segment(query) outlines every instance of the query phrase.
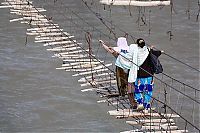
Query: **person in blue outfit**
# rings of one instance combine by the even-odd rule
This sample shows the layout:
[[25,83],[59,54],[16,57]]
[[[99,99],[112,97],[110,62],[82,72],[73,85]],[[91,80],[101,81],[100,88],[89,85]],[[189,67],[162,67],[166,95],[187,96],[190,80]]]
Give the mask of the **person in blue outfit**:
[[[154,84],[153,77],[154,74],[152,69],[152,65],[150,57],[149,53],[145,60],[142,64],[142,66],[141,64],[137,73],[137,77],[135,82],[134,83],[135,89],[134,94],[135,92],[135,99],[139,105],[139,106],[144,108],[146,112],[150,109],[150,105],[154,88]],[[138,48],[144,48],[145,46],[145,41],[141,38],[137,40]],[[148,48],[150,52],[158,57],[160,56],[163,51],[155,50],[152,48],[150,49]]]

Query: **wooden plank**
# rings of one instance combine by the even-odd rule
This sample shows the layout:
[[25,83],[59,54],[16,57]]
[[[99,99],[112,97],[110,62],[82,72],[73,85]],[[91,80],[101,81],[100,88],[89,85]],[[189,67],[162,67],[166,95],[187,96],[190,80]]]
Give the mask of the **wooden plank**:
[[[68,44],[74,44],[78,41],[74,40],[70,41],[71,40],[67,41],[59,41],[46,43],[42,46],[50,46],[55,45]],[[62,50],[65,48],[53,48],[52,51],[57,50]]]
[[29,32],[32,33],[39,33],[39,34],[43,33],[56,32],[60,32],[64,30],[62,29],[57,29],[59,28],[51,29],[44,28],[44,29],[33,30]]
[[[103,91],[106,92],[104,91],[108,92],[108,90],[101,89],[97,88],[87,88],[89,89],[84,89],[80,90],[83,92],[94,91]],[[109,90],[112,92],[116,92],[117,91]]]
[[[59,28],[59,26],[57,25],[55,26],[47,26],[36,28],[31,28],[26,30],[29,31],[34,31],[43,30],[47,30],[50,29],[48,30],[55,29]],[[43,38],[37,37],[34,38],[37,40],[38,40],[42,39],[43,41]],[[48,37],[47,39],[49,39]]]
[[0,6],[0,8],[11,8],[13,6],[9,5],[4,5],[6,6]]
[[[110,77],[102,78],[97,78],[94,76],[95,79],[93,80],[98,82],[103,81],[116,80],[115,78],[108,78]],[[89,82],[92,82],[92,78],[88,79],[85,79],[85,82],[81,82],[79,83],[84,83],[87,82],[85,83]]]
[[157,125],[157,126],[162,124],[163,123],[167,123],[167,122],[172,125],[174,125],[176,124],[172,122],[175,120],[171,119],[170,120],[162,119],[150,119],[152,120],[148,119],[148,120],[152,122],[143,122],[139,120],[137,121],[126,121],[126,123],[133,126],[136,125],[148,125],[146,126],[151,125]]
[[[89,64],[86,65],[74,66],[74,67],[61,67],[56,69],[70,70],[69,71],[73,71],[73,72],[83,72],[83,71],[87,71],[87,68],[90,68],[91,67],[91,65],[89,66]],[[88,67],[85,67],[85,66],[88,66]],[[92,66],[94,66],[93,64]],[[89,69],[88,69],[89,70]],[[90,70],[91,70],[91,69]]]
[[84,62],[90,62],[91,61],[92,62],[97,61],[101,62],[101,60],[98,60],[94,58],[90,59],[91,58],[87,58],[83,59],[72,59],[74,60],[70,59],[66,59],[62,61],[73,62],[80,62],[78,61],[82,62],[86,61]]
[[160,0],[156,1],[144,1],[130,0],[132,1],[128,0],[101,0],[100,2],[101,4],[112,5],[125,5],[140,6],[144,6],[142,7],[147,6],[169,6],[170,4],[170,0],[164,1],[158,1]]
[[45,43],[50,42],[63,41],[67,39],[73,38],[75,36],[71,36],[67,37],[58,37],[52,38],[54,37],[47,39],[45,39],[41,40],[43,39],[39,40],[37,40],[34,42],[39,43]]
[[[78,50],[81,49],[81,47],[78,47],[76,46],[77,47],[63,48],[63,49],[47,49],[48,51],[53,51],[53,52],[74,51],[74,50]],[[79,60],[79,59],[65,59],[63,61],[74,62],[73,60]],[[68,60],[69,60],[69,61]],[[71,60],[71,61],[70,60]]]
[[[44,9],[43,8],[33,8],[31,7],[32,8],[10,9],[11,12],[22,12],[22,13],[38,13],[38,10],[39,12],[47,11]],[[37,11],[37,12],[34,12],[34,11]],[[33,11],[33,12],[32,11]]]
[[9,10],[14,12],[17,11],[27,11],[34,10],[35,12],[36,9],[39,10],[44,10],[44,8],[35,8],[31,7],[32,8],[28,8],[16,9],[11,9]]
[[87,58],[83,59],[66,59],[62,61],[73,62],[80,62],[78,61],[83,62],[88,62],[92,61],[90,62],[96,61],[100,61],[102,60],[92,59]]
[[[97,78],[100,77],[105,76],[109,76],[110,78],[110,75],[114,75],[114,73],[100,73],[102,74],[97,74],[93,75],[93,77]],[[87,80],[92,78],[92,76],[86,76],[87,77],[84,77],[78,80],[78,82],[81,82],[79,83],[83,82],[87,82]],[[90,65],[90,64],[89,63],[89,65]]]
[[[38,16],[38,13],[23,13],[15,12],[11,12],[9,13],[22,16],[33,17]],[[44,16],[45,16],[45,15],[44,14]]]
[[[71,67],[69,68],[73,69],[73,67],[78,67],[82,65],[90,65],[90,64],[89,60],[88,62],[84,61],[80,62],[81,61],[77,62],[70,62],[72,63],[67,62],[70,64],[62,64],[66,66],[62,66],[64,67]],[[100,64],[100,62],[94,62],[96,61],[90,63],[93,65]]]
[[19,23],[24,24],[30,24],[34,26],[52,26],[54,24],[48,23],[44,23],[39,21],[39,22],[34,21],[30,21],[26,20],[28,21],[24,20]]
[[[189,131],[187,130],[172,130],[170,131],[156,131],[153,133],[164,133],[162,132],[167,133],[187,133]],[[149,131],[148,133],[150,133]],[[152,132],[151,131],[151,133],[152,133]]]
[[[170,131],[155,131],[151,132],[153,131],[149,132],[148,131],[146,132],[144,133],[148,133],[185,133],[189,131],[187,130],[174,130]],[[145,132],[141,132],[143,131],[135,130],[128,130],[130,131],[125,131],[119,133],[143,133]]]
[[[60,56],[62,55],[56,57],[59,57],[57,58],[64,59],[80,59],[88,57],[88,55],[83,55],[71,57],[66,55]],[[82,66],[83,67],[80,66],[79,68],[86,68]]]
[[92,64],[88,63],[86,64],[82,64],[74,66],[66,66],[58,68],[55,69],[63,69],[61,70],[70,69],[75,69],[84,68],[88,68],[92,66],[93,67],[98,66],[96,64]]
[[108,84],[106,83],[116,84],[116,80],[108,80],[104,81],[101,81],[97,82],[99,81],[88,82],[80,85],[83,87],[86,86],[90,86],[91,85],[96,86],[100,84]]
[[[39,18],[33,18],[36,16],[32,17],[24,17],[13,19],[10,20],[10,22],[22,21],[23,20],[35,20],[44,21],[44,19],[47,23],[49,21],[46,19],[41,18],[42,17],[44,16],[40,16],[40,18],[38,17]],[[29,18],[30,19],[28,19],[28,18]]]
[[22,18],[18,18],[10,20],[10,22],[14,22],[24,20],[23,16]]
[[147,131],[150,130],[156,131],[154,130],[162,130],[166,131],[177,130],[178,128],[178,126],[173,126],[159,125],[161,126],[157,125],[159,126],[143,126],[142,125],[141,130]]
[[147,123],[160,123],[158,124],[163,123],[169,122],[172,123],[175,121],[172,119],[140,119],[142,120],[134,121],[126,121],[127,124],[134,125],[140,123],[144,124]]
[[90,91],[94,91],[98,88],[90,88],[88,89],[82,89],[81,92],[86,92]]
[[23,4],[19,5],[15,4],[17,5],[13,4],[12,5],[11,4],[12,8],[17,9],[30,8],[34,6],[31,5],[25,5]]
[[[85,68],[79,68],[81,69],[76,68],[72,68],[71,71],[80,72],[91,71],[91,69],[93,70],[97,70],[102,69],[108,67],[112,65],[112,63],[108,64],[96,66],[91,68],[91,67]],[[107,77],[107,79],[108,79],[108,78]]]
[[75,54],[79,53],[80,54],[86,53],[90,50],[88,49],[86,50],[81,50],[71,51],[59,52],[59,54],[64,55],[71,54]]
[[123,109],[125,110],[119,109],[118,111],[116,110],[108,111],[109,114],[115,116],[131,117],[142,117],[146,116],[157,117],[161,117],[161,115],[164,116],[162,117],[172,118],[176,117],[180,117],[179,115],[173,114],[164,114],[159,115],[161,114],[156,113],[148,113],[136,112],[132,112],[132,110],[128,109]]
[[[62,64],[63,67],[73,66],[86,65],[90,64],[90,62],[72,62],[74,63],[69,62],[68,64]],[[94,65],[99,64],[104,61],[92,61],[91,64],[96,64]]]
[[[0,3],[4,5],[5,4],[6,5],[19,4],[24,4],[25,5],[32,4],[32,1],[28,2],[29,1],[10,1],[8,0],[5,2]],[[8,2],[7,3],[7,1],[8,1]]]
[[[58,33],[47,33],[43,35],[39,35],[42,37],[49,37],[54,36],[67,35],[71,35],[69,33],[65,32],[60,32]],[[51,26],[55,24],[50,24]]]
[[8,2],[3,2],[0,4],[5,5],[13,5],[11,6],[16,5],[28,5],[28,2],[18,2],[14,1],[10,1]]
[[77,76],[86,75],[94,73],[105,72],[103,71],[107,71],[110,70],[106,68],[106,69],[95,70],[87,72],[82,72],[72,75],[73,76]]
[[[58,52],[62,50],[65,51],[66,51],[70,48],[76,48],[74,47],[78,48],[79,47],[80,49],[79,45],[80,47],[80,43],[67,43],[69,44],[57,45],[59,46],[54,46],[54,48],[48,49],[46,50],[51,51],[58,51]],[[68,54],[58,54],[62,56],[60,57],[68,56]],[[66,43],[66,41],[62,42],[65,43]],[[77,55],[79,54],[74,54]],[[64,50],[65,49],[67,50]]]
[[64,56],[73,57],[79,57],[84,56],[89,54],[56,54],[56,56],[61,56],[66,57]]

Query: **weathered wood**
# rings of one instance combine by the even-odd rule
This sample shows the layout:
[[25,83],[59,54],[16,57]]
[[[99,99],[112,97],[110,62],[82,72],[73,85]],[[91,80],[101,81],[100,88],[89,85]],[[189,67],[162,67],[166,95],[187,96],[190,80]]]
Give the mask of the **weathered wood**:
[[[57,52],[62,51],[67,51],[69,47],[70,48],[76,48],[74,47],[78,48],[79,47],[80,49],[79,45],[81,44],[77,43],[72,43],[64,44],[66,41],[65,39],[63,42],[62,40],[63,44],[63,45],[54,46],[54,48],[48,49],[46,50],[51,51],[59,51]],[[61,57],[68,56],[68,54],[67,54],[58,54],[63,56]],[[60,42],[62,41],[58,41],[55,43]],[[74,54],[77,55],[79,54]],[[65,49],[67,50],[64,50]]]
[[179,115],[173,114],[161,114],[161,115],[158,113],[148,113],[136,112],[132,112],[132,110],[128,109],[123,109],[125,110],[119,109],[118,111],[116,110],[108,111],[109,114],[115,116],[131,117],[142,117],[146,116],[157,117],[163,117],[161,116],[168,118],[180,117]]
[[10,20],[10,22],[14,22],[24,20],[23,16],[22,18],[18,18]]
[[142,120],[134,121],[126,121],[127,124],[134,125],[142,124],[153,123],[153,124],[158,123],[158,124],[165,123],[170,122],[168,123],[172,123],[175,121],[172,119],[140,119]]
[[94,70],[87,72],[83,72],[72,75],[73,76],[77,76],[86,75],[94,73],[105,72],[103,71],[108,71],[110,69],[104,68],[106,69]]
[[[66,71],[79,72],[87,72],[91,71],[91,67],[90,69],[89,67],[87,68],[82,68],[78,69],[74,68],[76,69],[73,68],[69,69],[65,69]],[[97,70],[105,68],[104,66],[97,66],[94,68],[92,68],[92,70]]]
[[[80,44],[81,43],[74,43],[73,41],[69,41],[66,40],[62,41],[55,41],[55,43],[53,44],[57,45],[53,47],[55,48],[47,49],[49,51],[59,51],[57,52],[62,51],[67,51],[68,48],[76,48],[74,47],[78,48]],[[68,54],[59,54],[65,56]],[[61,44],[63,45],[58,45]],[[62,43],[59,43],[60,42]]]
[[[151,122],[141,122],[140,120],[136,121],[126,121],[126,123],[133,126],[136,125],[147,125],[145,126],[154,125],[155,126],[156,124],[156,126],[160,125],[164,123],[168,123],[167,122],[172,125],[175,125],[175,123],[168,121],[165,119],[161,120],[160,118],[160,122],[154,122],[154,119],[151,119]],[[156,120],[157,120],[157,119],[156,118]],[[172,120],[173,120],[173,119],[172,118]]]
[[82,54],[86,53],[88,50],[89,52],[88,48],[87,50],[83,50],[69,51],[62,51],[64,52],[60,51],[59,54],[63,55],[72,54],[78,54],[76,53]]
[[[47,29],[51,30],[52,29],[56,29],[60,27],[57,25],[55,26],[46,26],[38,28],[31,28],[26,30],[28,31],[32,31],[45,30],[49,30]],[[35,37],[36,41],[37,40],[43,39],[41,40],[45,39],[45,37],[41,38],[42,37]],[[47,38],[47,37],[46,36],[46,38]]]
[[163,125],[159,125],[155,126],[157,125],[154,126],[150,125],[152,126],[143,126],[142,125],[141,130],[146,130],[146,131],[150,130],[154,130],[152,131],[157,130],[161,130],[168,131],[177,130],[178,128],[178,126],[172,126],[164,124]]
[[66,37],[58,37],[46,39],[41,40],[41,39],[34,42],[38,43],[42,43],[53,42],[60,41],[64,41],[68,39],[75,37],[73,36],[70,36]]
[[30,7],[32,8],[28,8],[16,9],[11,9],[9,10],[14,12],[17,11],[28,11],[35,10],[33,11],[38,10],[44,10],[44,8],[36,8]]
[[101,81],[97,82],[99,81],[88,82],[80,85],[83,87],[86,86],[91,86],[89,85],[95,86],[101,84],[105,84],[109,83],[114,84],[116,83],[116,80],[108,80],[104,81]]
[[[90,63],[92,64],[88,63],[84,63],[86,64],[81,64],[73,66],[69,65],[71,66],[65,66],[58,68],[55,69],[64,69],[62,70],[69,69],[75,69],[86,68],[90,68],[92,65],[92,67],[96,67],[97,65],[98,64]],[[85,79],[85,78],[84,77],[84,79]]]
[[32,4],[32,1],[10,1],[8,0],[5,2],[0,3],[2,4],[5,5],[3,4],[8,5],[21,4],[21,5],[25,4],[24,5]]
[[88,62],[92,61],[90,62],[97,61],[102,61],[100,60],[95,59],[91,59],[85,58],[87,59],[66,59],[62,61],[73,62],[80,62],[78,61],[85,62],[83,61]]
[[[99,82],[106,81],[115,80],[115,78],[109,78],[111,79],[106,78],[102,78],[96,79],[95,77],[94,81]],[[86,84],[88,82],[92,82],[92,78],[87,80],[86,79]],[[84,81],[84,83],[85,83],[85,82]]]
[[[95,78],[94,81],[99,81],[97,82],[102,81],[104,81],[115,80],[115,78],[107,78],[109,77],[103,78],[98,78],[95,76],[93,77]],[[91,78],[88,78],[87,80],[86,78],[84,82],[79,82],[81,83],[90,82],[94,79]],[[83,80],[82,79],[82,81],[83,81]]]
[[13,6],[9,5],[4,5],[6,6],[0,6],[0,8],[11,8]]
[[[11,4],[12,8],[16,9],[20,9],[29,8],[27,9],[34,7],[32,5],[28,5],[24,4],[26,5],[22,4],[20,5],[16,4],[12,4],[12,6]],[[10,13],[11,13],[11,12],[10,11]]]
[[13,12],[18,13],[37,13],[46,11],[46,10],[41,8],[37,8],[37,10],[34,8],[30,8],[26,10],[20,9],[11,9],[11,12],[15,13]]
[[35,22],[37,21],[28,21],[24,20],[19,23],[25,24],[29,24],[35,26],[51,26],[55,24],[48,23],[44,23],[39,21]]
[[[60,49],[48,49],[48,51],[59,52],[68,51],[72,51],[81,49],[81,47],[79,47],[75,46],[77,47],[72,47]],[[68,62],[73,62],[73,60],[80,60],[78,59],[65,59],[62,61],[72,60]]]
[[43,29],[33,30],[29,32],[32,33],[41,33],[39,34],[43,33],[56,32],[62,32],[64,30],[62,29],[54,28],[56,29],[49,29],[45,28]]
[[72,63],[70,62],[66,64],[62,64],[63,67],[67,67],[72,66],[72,67],[82,65],[88,65],[89,64],[90,66],[90,63],[92,64],[96,64],[94,65],[99,64],[104,61],[92,61],[92,62],[74,62]]
[[56,54],[56,56],[60,56],[58,55],[65,57],[65,56],[72,57],[78,57],[87,55],[88,57],[88,54]]
[[[71,40],[73,41],[59,41],[46,43],[42,46],[49,46],[56,45],[69,44],[74,44],[78,41],[75,40]],[[65,48],[54,48],[50,51],[59,50],[57,51],[61,50],[59,51],[64,51]]]
[[[145,133],[185,133],[189,131],[187,130],[174,130],[170,131],[155,131],[151,132],[153,131],[150,132],[146,131]],[[129,130],[131,131],[124,131],[119,133],[144,133],[143,131],[133,130]]]
[[[39,35],[42,37],[49,37],[54,36],[67,35],[71,35],[67,32],[61,32],[57,33],[47,33],[43,35]],[[51,24],[49,25],[53,25],[55,24]]]
[[[109,79],[111,74],[112,75],[115,73],[100,73],[102,74],[97,74],[93,75],[93,78],[94,76],[96,80],[98,77],[102,77],[100,78],[103,79],[105,78],[102,78],[104,76],[110,76],[106,78],[105,79]],[[82,83],[80,82],[84,83],[82,82],[87,82],[87,81],[92,79],[92,76],[86,76],[87,77],[84,77],[78,80],[78,82]]]
[[[96,78],[104,76],[109,76],[109,79],[111,75],[114,75],[114,73],[99,73],[101,74],[96,74],[92,76]],[[78,82],[81,82],[79,83],[83,82],[87,82],[86,78],[87,79],[91,79],[93,77],[91,76],[87,76],[85,77],[84,77],[78,80]],[[92,65],[88,64],[89,67]],[[96,65],[95,64],[95,66],[96,66]]]
[[112,5],[125,5],[140,6],[166,6],[170,5],[170,0],[164,1],[158,1],[160,0],[156,1],[145,1],[131,0],[132,1],[128,0],[101,0],[100,2],[101,4]]
[[[108,92],[108,91],[108,90],[96,88],[90,88],[86,89],[83,89],[80,91],[84,92],[93,91],[97,91]],[[115,92],[117,91],[111,90],[110,89],[109,92]]]
[[[60,56],[62,55],[58,56],[54,56],[57,57],[61,59],[80,59],[88,57],[88,55],[83,55],[71,57],[66,55]],[[83,67],[78,67],[81,68],[85,68]]]
[[[79,68],[81,69],[76,68],[72,68],[71,71],[80,72],[91,71],[91,68],[93,70],[97,70],[102,69],[108,67],[112,65],[112,63],[109,64],[101,65],[90,68],[91,67],[85,68]],[[108,78],[107,77],[107,79],[108,79]]]

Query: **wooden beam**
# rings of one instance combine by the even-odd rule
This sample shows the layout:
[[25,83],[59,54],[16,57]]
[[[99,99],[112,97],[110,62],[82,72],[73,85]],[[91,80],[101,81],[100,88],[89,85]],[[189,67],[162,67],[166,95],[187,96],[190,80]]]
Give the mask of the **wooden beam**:
[[134,112],[130,109],[118,109],[120,110],[116,110],[108,111],[109,114],[115,116],[121,116],[125,118],[126,117],[142,117],[146,116],[157,117],[163,117],[161,116],[169,118],[180,117],[179,115],[173,114],[166,114],[152,113],[146,113],[138,112]]
[[95,70],[90,71],[86,72],[83,72],[72,75],[73,76],[77,76],[86,75],[94,73],[104,72],[110,70],[106,68],[105,69]]
[[101,0],[100,2],[101,4],[112,5],[125,5],[140,6],[166,6],[170,5],[170,0],[164,1],[145,1],[129,0]]
[[[96,81],[90,82],[82,84],[81,83],[82,88],[84,86],[88,86],[92,85],[96,86],[96,85],[109,83],[114,84],[116,83],[116,80],[107,80],[105,81],[98,81],[100,82]],[[97,71],[98,71],[98,70],[97,69]]]
[[[170,131],[153,131],[153,133],[185,133],[189,131],[187,130],[174,130]],[[128,130],[130,131],[125,131],[119,133],[144,133],[143,131],[133,130]],[[152,133],[152,131],[150,132],[146,131],[148,132],[144,132],[147,133]]]
[[[108,76],[110,78],[109,76],[115,74],[113,73],[100,73],[102,74],[98,74],[92,75],[96,78],[104,76]],[[92,78],[92,76],[88,76],[84,77],[78,80],[78,82],[87,82],[87,80]],[[89,65],[90,65],[90,64],[89,63]]]
[[6,6],[0,6],[0,8],[11,8],[13,6],[9,5],[4,5]]

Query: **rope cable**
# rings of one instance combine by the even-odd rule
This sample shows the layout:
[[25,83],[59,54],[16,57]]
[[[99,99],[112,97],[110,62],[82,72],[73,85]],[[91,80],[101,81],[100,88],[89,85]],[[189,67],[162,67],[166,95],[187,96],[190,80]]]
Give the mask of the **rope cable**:
[[[104,25],[105,22],[104,21],[108,22],[109,24],[109,21],[102,17],[101,16],[101,15],[97,13],[90,8],[85,2],[86,1],[82,0],[83,4],[84,2],[86,6],[93,14],[95,14],[98,19],[101,20],[101,21]],[[172,56],[171,56],[165,52],[164,54],[167,56],[168,56],[173,59],[180,63],[185,65],[194,70],[198,72],[200,72],[200,70],[197,69],[191,66],[176,58]],[[122,32],[126,33],[128,32],[126,32],[120,28],[113,24],[116,28]],[[171,0],[171,14],[173,11],[173,7],[174,9],[173,4],[173,0]],[[135,39],[136,39],[138,38],[129,34],[129,36],[130,36]],[[173,36],[171,32],[172,31],[168,31],[171,37]],[[110,27],[107,28],[110,29]],[[98,16],[96,15],[98,14]],[[172,15],[171,16],[172,18]],[[171,26],[172,28],[172,25]]]

